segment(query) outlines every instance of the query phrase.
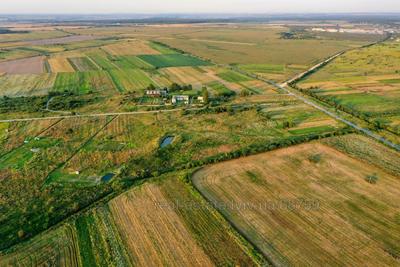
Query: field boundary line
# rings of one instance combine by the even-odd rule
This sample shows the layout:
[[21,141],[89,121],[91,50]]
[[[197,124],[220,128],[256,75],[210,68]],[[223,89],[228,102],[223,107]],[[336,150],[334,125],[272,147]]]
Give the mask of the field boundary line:
[[[117,116],[120,115],[137,115],[148,114],[165,113],[169,113],[176,112],[184,110],[183,108],[175,108],[177,109],[163,110],[142,111],[124,112],[118,112],[102,113],[82,114],[58,116],[40,117],[22,118],[6,119],[0,120],[0,123],[14,122],[33,121],[45,120],[62,119],[78,118],[97,117]],[[203,108],[191,108],[189,109],[185,109],[188,110],[199,110]]]
[[229,219],[227,215],[218,208],[218,205],[214,205],[219,202],[215,200],[217,199],[212,199],[207,196],[206,195],[200,188],[201,188],[194,178],[196,174],[197,173],[207,166],[203,166],[194,171],[190,176],[190,181],[193,187],[211,207],[213,207],[236,232],[250,244],[256,249],[257,253],[261,254],[264,257],[268,264],[272,266],[278,266],[271,258],[271,257],[261,250],[259,246],[249,238],[247,234],[238,227],[237,226],[233,221]]
[[97,72],[98,71],[104,70],[89,56],[89,55],[85,55],[88,60],[97,68]]
[[[56,125],[62,121],[64,119],[59,119],[59,120],[52,124],[48,127],[43,130],[34,136],[34,138],[38,137]],[[20,148],[24,146],[25,144],[26,143],[22,143],[22,144],[7,152],[1,155],[0,154],[0,159],[1,159],[11,153],[15,150]]]
[[71,155],[70,157],[69,157],[63,162],[57,165],[53,170],[49,172],[45,178],[43,183],[42,188],[46,185],[48,181],[50,176],[57,170],[63,167],[76,155],[88,144],[101,132],[111,123],[119,116],[117,115],[116,115],[108,121],[97,131],[85,141],[84,141],[82,145],[75,150]]

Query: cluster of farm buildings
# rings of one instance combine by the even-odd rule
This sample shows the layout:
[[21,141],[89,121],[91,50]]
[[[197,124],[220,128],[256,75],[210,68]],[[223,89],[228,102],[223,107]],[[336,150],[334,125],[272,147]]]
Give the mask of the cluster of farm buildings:
[[[150,97],[158,98],[162,98],[166,100],[169,96],[169,90],[165,88],[166,89],[162,89],[146,90],[145,92],[145,96]],[[191,97],[188,95],[172,95],[171,102],[174,105],[179,104],[183,104],[187,105],[190,104]],[[203,103],[204,101],[203,97],[199,96],[195,99],[199,102]]]

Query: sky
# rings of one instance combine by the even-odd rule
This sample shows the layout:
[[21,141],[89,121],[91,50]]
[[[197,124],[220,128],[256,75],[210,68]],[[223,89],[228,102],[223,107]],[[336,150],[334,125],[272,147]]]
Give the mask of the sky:
[[341,12],[400,12],[400,0],[296,0],[280,0],[276,1],[264,0],[1,0],[0,13],[5,14],[14,14],[18,13],[31,14],[53,14],[78,13],[82,14],[109,13],[318,13]]

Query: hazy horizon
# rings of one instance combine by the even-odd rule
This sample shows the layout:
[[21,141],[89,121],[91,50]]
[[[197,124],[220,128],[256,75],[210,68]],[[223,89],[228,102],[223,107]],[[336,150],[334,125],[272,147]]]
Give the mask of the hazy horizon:
[[270,3],[264,0],[204,0],[200,2],[191,0],[171,0],[167,1],[155,0],[138,1],[118,0],[86,0],[82,1],[74,0],[40,0],[36,1],[30,0],[4,0],[1,7],[0,14],[120,14],[168,14],[189,13],[193,14],[210,13],[243,14],[282,13],[395,13],[400,12],[400,1],[396,0],[384,0],[380,1],[366,0],[335,0],[334,2],[311,0],[282,0],[278,2]]

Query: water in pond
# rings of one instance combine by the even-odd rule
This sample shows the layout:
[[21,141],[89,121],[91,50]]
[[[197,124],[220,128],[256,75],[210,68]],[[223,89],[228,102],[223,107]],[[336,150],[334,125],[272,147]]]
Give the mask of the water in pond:
[[101,180],[103,182],[107,182],[111,180],[115,175],[116,174],[111,173],[107,173],[109,174],[104,175]]
[[174,139],[174,136],[166,136],[162,141],[160,145],[161,148],[163,148],[171,144]]

